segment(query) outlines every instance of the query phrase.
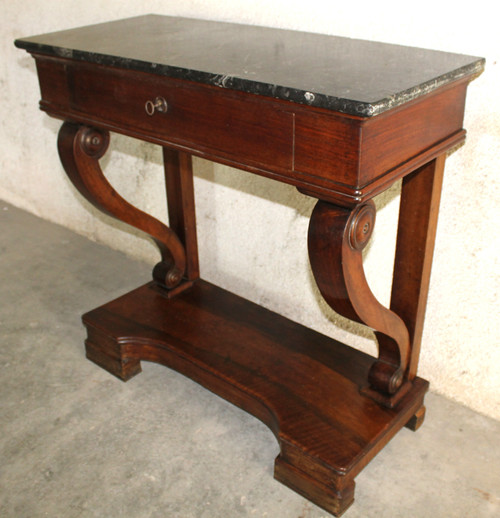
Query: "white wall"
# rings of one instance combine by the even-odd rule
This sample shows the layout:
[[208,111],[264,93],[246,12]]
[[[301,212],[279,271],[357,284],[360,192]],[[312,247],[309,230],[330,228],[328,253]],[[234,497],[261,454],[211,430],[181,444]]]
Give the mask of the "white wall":
[[[49,2],[38,0],[0,0],[2,15],[0,78],[1,134],[0,198],[154,264],[157,256],[152,244],[97,212],[75,192],[63,172],[56,153],[56,136],[60,123],[37,111],[39,93],[33,59],[12,45],[15,38],[151,12],[282,27],[426,47],[487,57],[487,71],[470,85],[465,122],[468,133],[467,144],[452,155],[447,162],[442,205],[419,375],[431,380],[433,389],[500,420],[500,363],[498,322],[498,251],[499,193],[496,163],[500,155],[499,100],[500,82],[497,62],[500,45],[495,19],[485,0],[468,3],[466,9],[453,2],[422,1],[406,5],[400,1],[354,2],[283,0],[150,1],[98,0]],[[309,269],[306,246],[307,224],[313,201],[287,186],[198,159],[194,161],[202,273],[204,277],[287,316],[362,349],[375,353],[370,331],[339,318],[320,300]],[[125,197],[143,209],[165,220],[161,157],[159,148],[116,136],[104,161],[107,176]],[[375,293],[387,304],[397,208],[397,187],[378,200],[379,211],[375,235],[366,257],[367,274]]]

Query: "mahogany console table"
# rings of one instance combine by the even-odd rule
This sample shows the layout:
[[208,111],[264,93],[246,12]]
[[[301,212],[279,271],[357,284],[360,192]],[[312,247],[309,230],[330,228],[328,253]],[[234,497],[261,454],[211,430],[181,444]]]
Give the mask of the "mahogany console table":
[[[467,84],[483,70],[484,60],[480,58],[329,36],[197,20],[150,15],[17,40],[15,44],[35,56],[41,91],[41,110],[64,121],[57,144],[62,164],[77,189],[99,209],[150,234],[162,254],[147,284],[85,315],[87,357],[124,381],[140,372],[140,360],[159,362],[186,375],[262,420],[275,434],[281,450],[275,462],[275,478],[335,515],[340,515],[353,501],[355,476],[404,425],[416,430],[424,418],[423,399],[429,383],[416,376],[446,153],[466,138],[462,126]],[[193,154],[295,186],[300,192],[318,199],[310,220],[308,245],[311,267],[322,296],[336,312],[373,328],[380,352],[375,359],[200,279],[198,260],[191,160]],[[163,146],[170,227],[125,202],[103,176],[98,162],[108,147],[110,130]],[[371,236],[375,220],[373,197],[403,177],[390,309],[381,305],[370,291],[363,272],[362,251]]]

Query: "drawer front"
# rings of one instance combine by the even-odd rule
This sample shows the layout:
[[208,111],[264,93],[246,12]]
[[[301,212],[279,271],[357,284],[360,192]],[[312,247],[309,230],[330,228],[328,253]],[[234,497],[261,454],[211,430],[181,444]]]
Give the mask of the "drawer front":
[[[140,133],[185,147],[209,158],[221,158],[232,162],[290,170],[293,162],[293,115],[282,110],[274,103],[213,87],[138,72],[94,66],[78,65],[67,71],[70,88],[71,110],[117,126],[117,130],[126,133]],[[156,111],[151,115],[147,114],[146,103],[155,101],[159,96],[167,102],[167,112]],[[147,106],[151,113],[152,103]]]
[[[344,205],[351,206],[385,189],[390,183],[412,171],[415,165],[431,160],[463,139],[462,123],[467,79],[460,80],[434,93],[373,118],[364,119],[211,86],[140,72],[75,61],[71,59],[36,55],[38,73],[42,96],[41,107],[54,117],[98,126],[162,145],[178,147],[199,156],[289,183],[310,195]],[[145,108],[148,101],[154,102],[157,97],[163,97],[168,105],[167,112],[148,115]]]

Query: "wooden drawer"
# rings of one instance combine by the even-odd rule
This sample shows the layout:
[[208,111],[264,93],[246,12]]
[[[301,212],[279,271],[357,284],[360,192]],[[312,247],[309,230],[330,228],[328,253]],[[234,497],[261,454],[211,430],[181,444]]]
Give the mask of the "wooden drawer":
[[[209,158],[219,157],[238,163],[273,166],[282,169],[291,169],[293,153],[293,114],[283,111],[273,103],[258,101],[247,95],[244,99],[237,94],[214,87],[201,85],[148,74],[101,67],[90,67],[80,65],[69,68],[71,110],[118,125],[117,131],[146,134],[151,137],[183,146],[200,154],[206,153]],[[158,97],[164,98],[169,106],[166,113],[156,112],[151,116],[146,112],[145,105],[147,101],[153,101]]]
[[[37,55],[37,65],[42,95],[41,107],[51,115],[66,120],[92,125],[163,145],[180,148],[190,153],[292,184],[304,193],[350,207],[380,192],[389,184],[463,140],[462,120],[467,80],[462,79],[426,96],[407,103],[401,107],[371,118],[361,118],[208,85],[141,72],[86,63],[70,59]],[[145,103],[163,97],[169,105],[166,113],[146,114]]]

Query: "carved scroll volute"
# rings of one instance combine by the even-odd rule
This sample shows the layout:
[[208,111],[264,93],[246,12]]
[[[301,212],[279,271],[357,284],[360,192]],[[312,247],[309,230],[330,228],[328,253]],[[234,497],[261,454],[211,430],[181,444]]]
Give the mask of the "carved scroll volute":
[[133,206],[121,197],[108,182],[101,169],[98,161],[106,152],[109,142],[109,133],[98,129],[64,122],[59,132],[58,148],[61,161],[68,176],[80,193],[99,210],[139,229],[150,235],[157,245],[161,254],[161,262],[156,265],[153,272],[154,279],[160,284],[170,289],[176,287],[182,279],[186,268],[186,259],[184,247],[174,232],[168,227],[156,219]]
[[367,244],[373,232],[376,210],[372,201],[359,205],[352,210],[336,206],[319,200],[310,219],[308,243],[310,261],[315,280],[324,299],[336,312],[350,319],[364,324],[374,329],[379,345],[379,356],[372,366],[367,380],[375,391],[393,395],[401,387],[409,356],[409,336],[407,328],[399,316],[379,303],[368,286],[363,267],[362,250]]

